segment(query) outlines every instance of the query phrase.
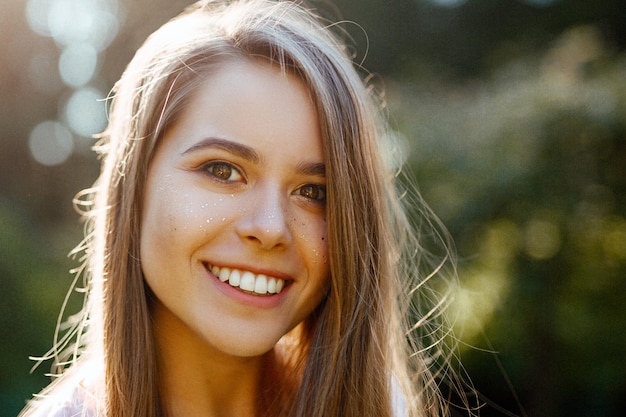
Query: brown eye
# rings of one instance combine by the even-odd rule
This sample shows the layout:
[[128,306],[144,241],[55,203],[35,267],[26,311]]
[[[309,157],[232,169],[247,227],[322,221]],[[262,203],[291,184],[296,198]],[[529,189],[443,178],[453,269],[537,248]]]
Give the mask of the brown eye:
[[222,162],[214,162],[204,166],[205,171],[209,173],[212,176],[220,180],[225,181],[236,181],[241,180],[242,177],[238,170],[230,164]]
[[299,194],[304,197],[313,200],[320,202],[324,202],[326,198],[326,191],[325,186],[312,184],[308,184],[303,186],[299,190]]

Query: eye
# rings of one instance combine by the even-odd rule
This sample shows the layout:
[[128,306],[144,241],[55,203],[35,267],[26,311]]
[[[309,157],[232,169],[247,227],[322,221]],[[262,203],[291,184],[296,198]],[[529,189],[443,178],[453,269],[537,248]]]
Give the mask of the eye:
[[243,177],[239,170],[232,165],[228,163],[224,162],[213,162],[203,166],[203,170],[208,173],[212,176],[219,180],[231,182],[243,180]]
[[325,202],[326,198],[326,187],[322,185],[310,184],[306,184],[298,189],[298,194],[306,198],[320,202]]

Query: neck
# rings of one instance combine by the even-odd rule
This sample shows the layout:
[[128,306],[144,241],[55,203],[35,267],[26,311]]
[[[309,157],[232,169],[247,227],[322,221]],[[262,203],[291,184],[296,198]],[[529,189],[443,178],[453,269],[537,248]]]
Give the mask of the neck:
[[276,363],[273,351],[261,356],[253,357],[237,357],[220,351],[204,341],[181,322],[161,305],[157,303],[154,307],[154,330],[161,401],[169,417],[223,417],[255,417],[261,414],[259,409],[262,402],[261,393],[269,383],[268,376],[275,375]]

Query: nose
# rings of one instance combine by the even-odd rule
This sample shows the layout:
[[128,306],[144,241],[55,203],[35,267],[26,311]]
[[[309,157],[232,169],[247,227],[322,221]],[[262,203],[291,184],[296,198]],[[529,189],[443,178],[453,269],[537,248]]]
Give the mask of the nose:
[[262,249],[267,250],[286,247],[291,242],[292,236],[288,222],[287,205],[283,198],[281,198],[278,192],[263,192],[255,195],[251,194],[244,212],[237,224],[237,232],[240,238],[257,246]]

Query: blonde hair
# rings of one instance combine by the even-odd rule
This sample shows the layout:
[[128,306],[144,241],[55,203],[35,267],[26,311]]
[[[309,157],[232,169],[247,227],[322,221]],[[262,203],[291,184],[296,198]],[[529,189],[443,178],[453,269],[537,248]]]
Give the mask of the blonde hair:
[[[104,362],[103,377],[97,383],[103,390],[88,390],[95,396],[99,414],[112,417],[163,416],[157,388],[158,375],[153,344],[148,290],[143,280],[139,251],[143,194],[149,165],[158,142],[191,97],[198,82],[228,60],[264,59],[301,78],[306,85],[318,111],[327,171],[327,212],[329,257],[331,276],[328,296],[305,323],[289,362],[296,379],[282,392],[284,401],[269,404],[268,416],[393,416],[394,403],[403,403],[409,416],[439,416],[448,413],[430,368],[434,365],[415,330],[434,339],[439,326],[429,327],[439,310],[429,308],[416,317],[415,293],[426,294],[425,276],[420,276],[418,259],[425,260],[425,249],[419,245],[397,195],[393,174],[383,164],[381,141],[385,138],[385,123],[378,103],[355,69],[341,41],[314,14],[297,3],[285,1],[250,0],[244,1],[201,1],[157,30],[140,48],[113,90],[109,125],[96,147],[103,156],[102,172],[93,189],[86,192],[80,203],[91,207],[85,214],[91,223],[81,249],[87,254],[87,308],[75,328],[77,337],[74,364],[45,392],[48,396],[89,362]],[[419,325],[408,325],[407,315]]]

